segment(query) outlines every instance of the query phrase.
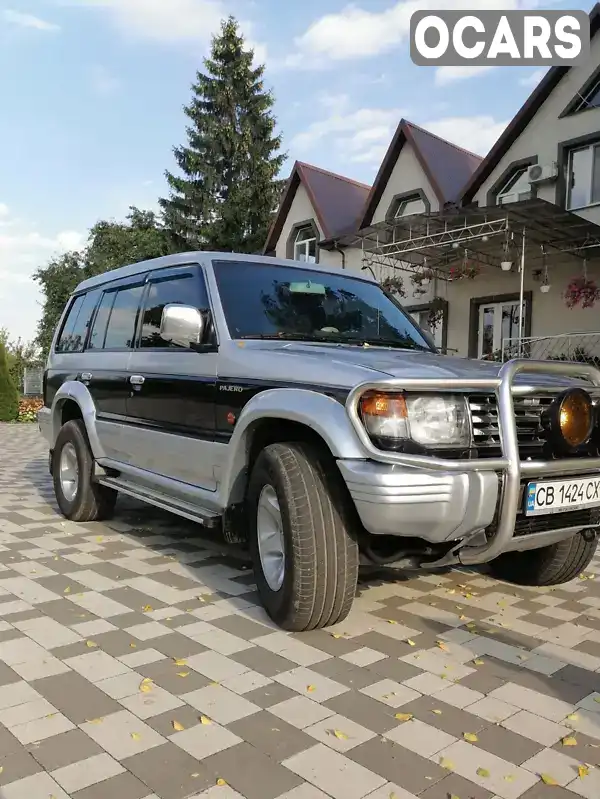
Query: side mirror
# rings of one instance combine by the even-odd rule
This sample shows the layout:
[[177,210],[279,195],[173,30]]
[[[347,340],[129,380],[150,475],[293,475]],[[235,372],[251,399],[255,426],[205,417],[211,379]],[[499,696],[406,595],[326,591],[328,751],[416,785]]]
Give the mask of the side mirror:
[[202,341],[204,329],[204,320],[200,311],[196,307],[176,304],[167,304],[163,309],[160,328],[161,339],[185,348],[195,345],[199,345]]

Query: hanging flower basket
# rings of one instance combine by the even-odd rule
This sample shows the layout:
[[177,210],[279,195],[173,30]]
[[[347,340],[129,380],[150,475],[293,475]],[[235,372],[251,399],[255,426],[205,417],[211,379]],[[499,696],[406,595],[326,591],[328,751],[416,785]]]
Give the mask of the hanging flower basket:
[[449,273],[449,279],[452,280],[465,279],[463,278],[473,279],[480,274],[481,270],[480,266],[469,261],[466,265],[456,266],[450,268]]
[[573,308],[579,306],[582,308],[590,308],[594,306],[596,302],[600,300],[600,290],[595,281],[582,277],[572,278],[565,291],[565,305],[569,308]]
[[412,273],[410,279],[414,286],[419,288],[423,288],[429,285],[431,281],[434,277],[434,273],[429,269],[425,269],[419,272]]
[[428,323],[431,330],[435,330],[443,320],[443,317],[447,302],[440,297],[434,297],[430,304],[428,316]]
[[406,297],[406,293],[402,277],[398,276],[386,277],[381,283],[382,288],[390,294],[394,294],[402,298]]

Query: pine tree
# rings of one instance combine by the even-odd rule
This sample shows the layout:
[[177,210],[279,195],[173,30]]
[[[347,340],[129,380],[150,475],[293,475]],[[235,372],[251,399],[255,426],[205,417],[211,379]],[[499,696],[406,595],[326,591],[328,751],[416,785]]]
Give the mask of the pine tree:
[[18,393],[10,374],[5,347],[0,341],[0,422],[10,422],[16,420],[18,413]]
[[276,121],[272,113],[273,97],[264,87],[264,66],[253,67],[253,51],[244,49],[244,41],[235,19],[231,17],[222,23],[220,34],[213,38],[210,58],[204,60],[205,74],[198,72],[192,88],[192,101],[184,110],[191,123],[187,128],[187,146],[175,147],[173,152],[181,174],[176,176],[167,171],[166,176],[170,191],[170,198],[160,200],[167,227],[171,230],[178,248],[252,253],[261,251],[281,193],[281,181],[276,179],[287,156],[280,152],[281,136],[275,134]]

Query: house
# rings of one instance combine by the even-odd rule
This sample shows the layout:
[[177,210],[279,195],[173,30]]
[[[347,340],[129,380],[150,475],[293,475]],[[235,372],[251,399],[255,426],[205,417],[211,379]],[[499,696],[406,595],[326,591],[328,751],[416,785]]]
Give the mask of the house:
[[303,163],[296,164],[265,246],[265,253],[336,265],[354,271],[368,269],[379,280],[401,275],[400,301],[427,328],[433,303],[444,312],[434,331],[438,345],[463,356],[490,357],[517,343],[520,352],[524,341],[530,342],[527,351],[535,357],[570,357],[576,345],[600,357],[600,296],[586,308],[583,298],[586,288],[592,300],[596,284],[600,284],[600,35],[600,2],[591,12],[591,55],[585,64],[550,69],[484,159],[470,153],[405,120],[401,120],[371,188]]

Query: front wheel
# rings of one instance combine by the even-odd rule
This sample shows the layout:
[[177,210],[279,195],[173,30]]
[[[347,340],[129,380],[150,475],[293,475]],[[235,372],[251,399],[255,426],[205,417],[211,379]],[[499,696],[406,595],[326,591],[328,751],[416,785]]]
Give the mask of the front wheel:
[[314,447],[303,443],[276,443],[265,448],[257,459],[251,475],[248,492],[248,506],[250,529],[249,541],[259,595],[270,617],[282,628],[291,631],[304,631],[332,625],[343,620],[349,613],[356,591],[359,558],[355,532],[356,522],[337,468]]
[[594,556],[597,546],[597,538],[589,531],[582,531],[573,537],[549,546],[522,552],[507,552],[489,563],[493,576],[502,580],[525,586],[548,586],[566,583],[578,577],[586,568]]
[[93,481],[93,468],[94,462],[83,420],[77,419],[69,421],[60,429],[52,454],[52,474],[56,499],[61,512],[67,519],[78,522],[100,521],[109,518],[113,513],[117,498],[117,492],[113,489],[99,484]]

